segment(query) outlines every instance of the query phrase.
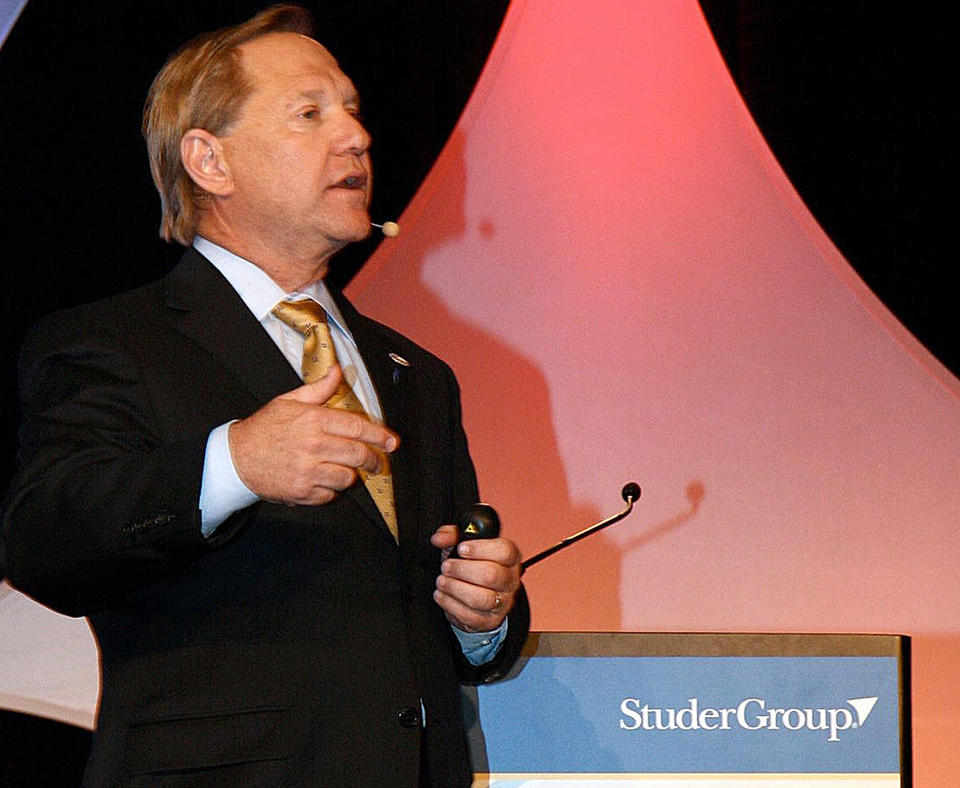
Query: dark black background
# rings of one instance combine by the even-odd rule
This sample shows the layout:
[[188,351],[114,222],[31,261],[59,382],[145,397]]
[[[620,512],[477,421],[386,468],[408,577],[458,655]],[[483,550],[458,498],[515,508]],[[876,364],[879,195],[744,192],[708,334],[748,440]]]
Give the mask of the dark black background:
[[[956,13],[931,6],[838,1],[777,3],[761,0],[700,0],[734,78],[778,159],[818,220],[867,283],[920,340],[956,374],[960,371],[960,342],[953,326],[957,296],[952,222],[957,184],[955,69],[952,52]],[[125,290],[167,272],[180,251],[158,240],[159,203],[150,180],[139,130],[143,96],[170,50],[198,32],[243,20],[264,4],[248,2],[128,2],[31,0],[0,53],[0,253],[3,259],[2,316],[0,481],[11,473],[15,443],[15,358],[25,327],[43,312]],[[481,69],[507,5],[505,0],[357,0],[349,3],[308,3],[317,18],[318,37],[329,47],[364,96],[364,118],[373,135],[377,185],[371,214],[379,220],[398,216],[422,180],[453,127]],[[87,736],[4,713],[0,715],[0,786],[70,785],[78,773]],[[332,277],[345,284],[375,247],[375,238],[342,254],[334,263]]]
[[956,31],[959,14],[954,4],[811,0],[800,4],[765,0],[700,0],[730,70],[764,136],[807,205],[855,269],[887,306],[955,375],[960,374],[960,342],[955,316],[958,295],[957,256],[954,239],[958,184]]

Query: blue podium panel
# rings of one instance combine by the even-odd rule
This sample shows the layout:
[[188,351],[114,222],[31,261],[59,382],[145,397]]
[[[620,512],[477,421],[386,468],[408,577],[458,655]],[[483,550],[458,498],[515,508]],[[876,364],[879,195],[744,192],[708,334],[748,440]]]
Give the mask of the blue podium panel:
[[909,754],[906,713],[906,639],[897,636],[558,634],[535,634],[515,672],[503,683],[481,687],[467,709],[477,786],[625,785],[728,788],[735,786],[862,786],[872,788],[909,785]]

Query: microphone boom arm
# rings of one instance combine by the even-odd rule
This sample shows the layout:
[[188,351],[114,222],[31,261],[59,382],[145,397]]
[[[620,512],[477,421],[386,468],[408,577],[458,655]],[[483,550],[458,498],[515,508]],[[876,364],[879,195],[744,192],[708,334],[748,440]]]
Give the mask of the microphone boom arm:
[[622,496],[628,505],[622,511],[574,534],[565,538],[551,547],[538,553],[521,563],[521,574],[525,573],[526,569],[570,545],[621,520],[630,514],[636,501],[640,498],[641,492],[640,488],[635,482],[630,482],[622,489]]

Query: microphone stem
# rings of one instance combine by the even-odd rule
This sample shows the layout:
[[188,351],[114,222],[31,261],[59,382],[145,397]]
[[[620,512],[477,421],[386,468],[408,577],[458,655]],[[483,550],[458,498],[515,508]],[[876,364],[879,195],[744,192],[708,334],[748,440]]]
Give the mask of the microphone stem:
[[626,508],[622,511],[583,530],[565,538],[558,543],[526,560],[521,563],[521,575],[531,566],[554,554],[558,551],[584,538],[621,520],[631,512],[635,502],[632,497],[628,499]]

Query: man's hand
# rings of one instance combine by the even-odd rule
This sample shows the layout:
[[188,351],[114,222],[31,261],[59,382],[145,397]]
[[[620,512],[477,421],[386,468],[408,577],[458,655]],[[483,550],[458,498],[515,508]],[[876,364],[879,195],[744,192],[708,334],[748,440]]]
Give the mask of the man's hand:
[[458,539],[457,527],[453,525],[442,525],[431,537],[432,544],[442,550],[444,559],[436,582],[435,599],[452,625],[466,632],[482,632],[496,629],[503,621],[512,607],[520,582],[520,552],[513,542],[504,538],[470,540],[460,544],[460,558],[449,556]]
[[263,499],[290,504],[318,505],[330,502],[338,493],[354,483],[359,467],[373,473],[379,471],[380,461],[375,448],[391,453],[398,445],[398,437],[385,427],[374,424],[362,415],[323,406],[334,393],[341,379],[340,368],[335,366],[322,378],[277,397],[247,418],[232,424],[228,432],[231,455],[238,475],[250,490]]

